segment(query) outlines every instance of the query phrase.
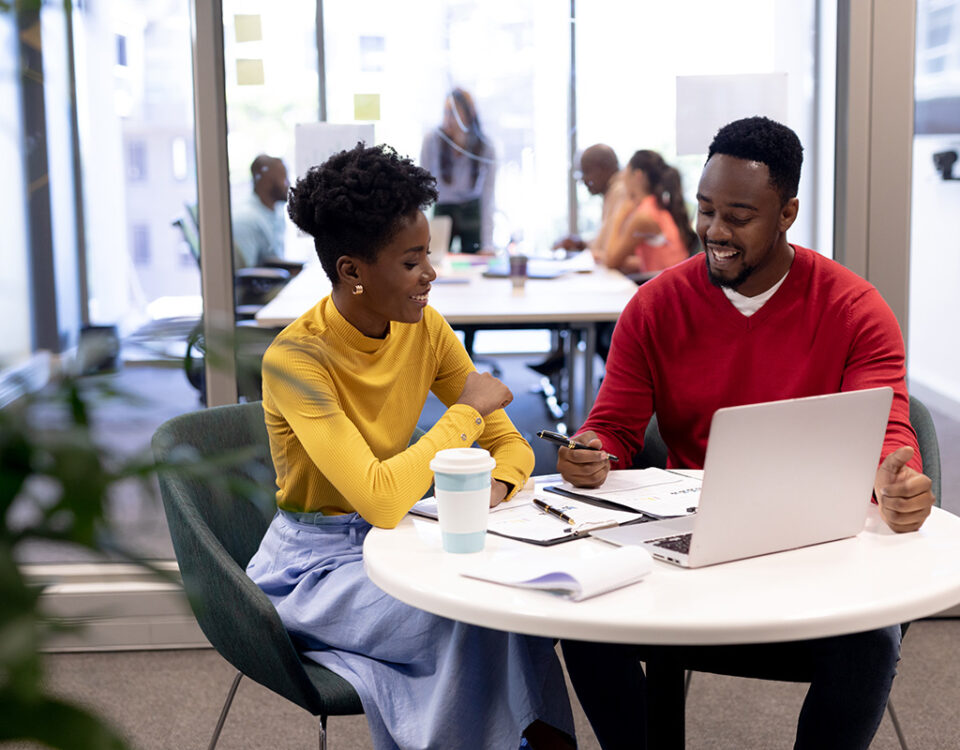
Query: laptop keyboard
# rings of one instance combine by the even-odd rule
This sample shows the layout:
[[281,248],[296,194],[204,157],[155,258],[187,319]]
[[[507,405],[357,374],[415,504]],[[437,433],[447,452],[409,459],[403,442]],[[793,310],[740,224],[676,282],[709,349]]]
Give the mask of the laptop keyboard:
[[685,533],[677,535],[663,538],[651,542],[653,545],[684,554],[689,554],[692,533]]

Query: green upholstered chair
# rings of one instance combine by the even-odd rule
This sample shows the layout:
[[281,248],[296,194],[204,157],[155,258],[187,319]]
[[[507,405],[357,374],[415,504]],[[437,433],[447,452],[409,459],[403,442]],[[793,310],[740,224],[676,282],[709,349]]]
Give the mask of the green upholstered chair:
[[[939,445],[933,420],[926,406],[914,396],[910,396],[909,406],[910,410],[910,421],[916,432],[925,474],[930,477],[936,506],[941,507],[941,466]],[[886,706],[902,749],[907,750],[907,744],[891,698]],[[910,622],[902,624],[902,637],[907,632]]]
[[160,490],[185,591],[202,631],[217,651],[238,670],[229,691],[209,746],[214,748],[243,674],[319,717],[320,748],[325,749],[327,716],[363,713],[359,697],[350,684],[332,672],[299,656],[272,603],[245,573],[246,565],[257,549],[275,509],[273,472],[261,402],[207,408],[171,419],[157,429],[152,442],[155,458],[162,464],[189,463],[196,459],[206,463],[206,470],[160,469]]
[[[677,741],[677,747],[683,747],[684,727],[684,705],[692,675],[691,671],[686,671],[672,663],[647,663],[648,695],[648,712],[658,716],[658,726],[667,730],[672,742]],[[933,420],[925,405],[914,396],[910,396],[909,405],[911,423],[916,433],[926,475],[930,477],[937,507],[941,505],[941,469],[939,445]],[[634,460],[634,468],[666,467],[667,450],[659,431],[654,414],[645,434],[644,450]],[[902,749],[907,750],[907,744],[892,699],[886,706]],[[904,623],[901,627],[904,636],[910,623]]]
[[933,495],[935,495],[937,508],[941,506],[941,465],[939,445],[933,420],[928,410],[922,402],[912,395],[910,401],[910,421],[916,432],[924,467],[924,473],[931,478]]

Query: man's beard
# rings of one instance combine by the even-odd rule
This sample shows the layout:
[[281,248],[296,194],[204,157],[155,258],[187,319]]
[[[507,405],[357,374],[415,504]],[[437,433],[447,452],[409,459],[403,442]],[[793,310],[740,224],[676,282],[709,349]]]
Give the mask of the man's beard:
[[714,285],[721,288],[727,288],[735,290],[739,287],[757,270],[757,266],[746,266],[734,277],[729,279],[720,277],[714,273],[711,263],[709,250],[704,253],[706,257],[706,262],[709,280]]

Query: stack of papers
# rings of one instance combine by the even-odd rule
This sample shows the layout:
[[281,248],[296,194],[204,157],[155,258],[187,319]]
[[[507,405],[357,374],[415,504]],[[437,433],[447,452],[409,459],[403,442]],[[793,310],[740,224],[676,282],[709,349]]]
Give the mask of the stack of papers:
[[639,470],[611,471],[600,487],[592,489],[579,488],[565,482],[543,487],[546,491],[568,498],[601,501],[609,506],[642,513],[656,519],[687,515],[695,511],[698,504],[702,481],[700,477],[657,468]]
[[637,582],[652,570],[653,564],[651,556],[641,546],[623,547],[588,558],[564,559],[533,554],[527,555],[515,555],[482,562],[461,571],[463,576],[517,587],[539,589],[577,601],[592,597]]

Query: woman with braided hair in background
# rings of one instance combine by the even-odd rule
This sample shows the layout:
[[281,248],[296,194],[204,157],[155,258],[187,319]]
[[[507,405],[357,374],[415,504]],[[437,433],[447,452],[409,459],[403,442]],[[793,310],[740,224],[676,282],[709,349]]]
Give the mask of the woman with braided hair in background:
[[699,243],[690,221],[684,202],[679,172],[664,161],[656,151],[639,150],[631,157],[626,170],[628,197],[615,217],[611,240],[608,246],[605,261],[606,265],[629,274],[652,274],[682,261],[698,250]]

